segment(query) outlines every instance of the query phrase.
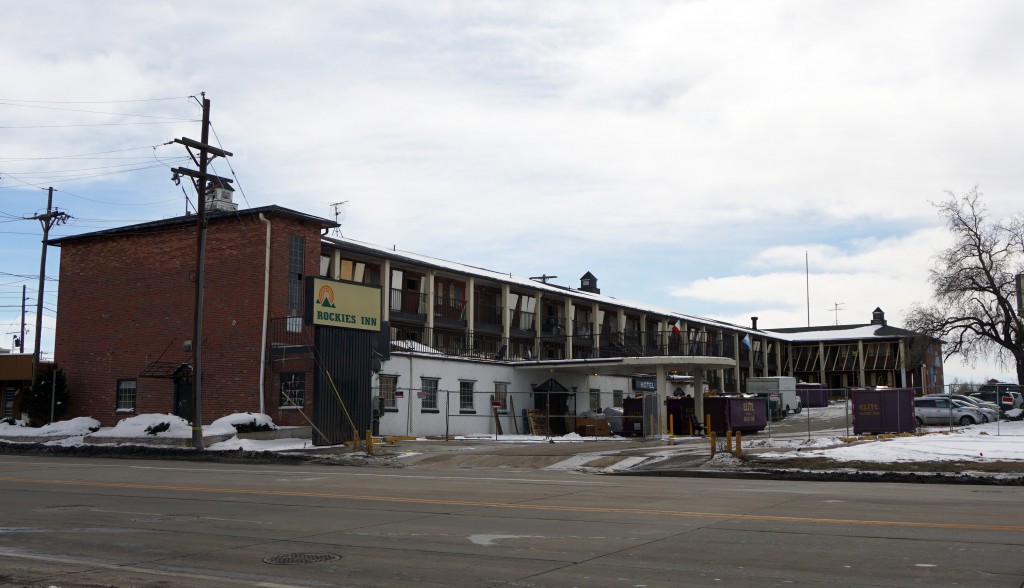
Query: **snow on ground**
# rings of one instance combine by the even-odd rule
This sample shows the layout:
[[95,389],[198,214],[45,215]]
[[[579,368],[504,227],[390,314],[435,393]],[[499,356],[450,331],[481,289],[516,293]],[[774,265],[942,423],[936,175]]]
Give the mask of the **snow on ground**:
[[[163,437],[180,438],[191,438],[192,430],[188,422],[183,418],[167,414],[142,414],[119,421],[113,428],[103,428],[96,432],[91,434],[92,437],[129,438]],[[166,423],[168,425],[166,430],[154,433],[150,433],[146,430],[161,427]]]
[[761,440],[751,442],[750,447],[793,447],[794,451],[758,453],[758,457],[781,460],[792,458],[823,457],[842,462],[860,461],[881,463],[927,461],[1024,461],[1024,422],[999,422],[950,430],[936,427],[927,427],[924,435],[844,443],[838,439],[822,439],[818,442],[804,443],[799,440],[770,440],[768,446]]
[[26,421],[17,421],[21,424],[0,423],[0,436],[9,437],[31,437],[83,436],[100,428],[100,421],[89,417],[78,417],[67,421],[58,421],[38,428],[28,427]]
[[560,436],[528,435],[497,435],[492,434],[466,435],[460,435],[452,437],[457,440],[480,441],[491,441],[511,443],[545,443],[550,442],[559,443],[593,441],[629,441],[630,438],[621,437],[617,435],[609,436],[581,436],[576,433],[570,433]]
[[236,436],[230,439],[210,445],[205,449],[215,451],[232,451],[236,450],[257,451],[287,451],[307,449],[313,447],[310,439],[289,438],[266,440],[240,439]]

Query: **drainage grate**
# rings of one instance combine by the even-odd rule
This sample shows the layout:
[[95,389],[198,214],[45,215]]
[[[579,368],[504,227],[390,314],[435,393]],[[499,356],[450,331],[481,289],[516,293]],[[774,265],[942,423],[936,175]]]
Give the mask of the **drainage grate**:
[[342,559],[341,556],[327,553],[292,553],[273,556],[269,556],[261,559],[264,563],[276,565],[284,565],[307,564],[320,563]]

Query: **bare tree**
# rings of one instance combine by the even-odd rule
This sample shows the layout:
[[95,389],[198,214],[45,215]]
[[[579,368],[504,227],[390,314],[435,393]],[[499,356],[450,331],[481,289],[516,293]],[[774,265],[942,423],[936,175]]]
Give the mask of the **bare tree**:
[[1016,308],[1015,275],[1021,272],[1024,261],[1024,216],[1020,215],[1005,221],[988,219],[982,193],[976,188],[959,195],[949,192],[949,199],[936,205],[953,237],[953,245],[936,254],[929,278],[933,291],[933,300],[926,304],[915,304],[909,312],[906,324],[907,328],[944,340],[946,357],[959,353],[969,363],[981,358],[993,359],[1001,367],[1015,366],[1019,382],[1024,382],[1024,324]]

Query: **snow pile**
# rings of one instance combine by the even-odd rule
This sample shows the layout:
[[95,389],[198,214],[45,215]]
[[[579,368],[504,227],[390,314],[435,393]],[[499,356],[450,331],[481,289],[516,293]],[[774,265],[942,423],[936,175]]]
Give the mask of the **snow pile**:
[[710,468],[721,469],[740,468],[745,466],[745,464],[742,460],[727,452],[715,453],[715,455],[699,467],[705,469]]
[[[189,423],[183,418],[169,414],[143,414],[121,420],[113,428],[105,428],[91,434],[92,437],[127,438],[144,438],[153,436],[175,438],[190,438],[192,434],[192,429]],[[164,429],[154,433],[148,433],[159,429]]]
[[12,425],[5,422],[0,424],[0,436],[11,437],[46,437],[69,436],[83,436],[100,428],[100,423],[95,419],[88,417],[78,417],[67,421],[58,421],[38,428],[28,427],[26,421],[17,421],[18,424]]
[[252,426],[259,429],[277,429],[277,427],[269,416],[265,414],[248,413],[237,413],[220,418],[209,425],[203,427],[204,434],[233,434],[237,432],[237,426]]
[[269,440],[240,439],[236,436],[230,439],[217,443],[212,444],[205,449],[215,451],[233,451],[237,450],[254,451],[287,451],[307,449],[312,447],[312,442],[310,439],[288,438]]
[[761,439],[750,441],[744,441],[743,445],[747,448],[786,448],[799,450],[814,449],[821,449],[833,447],[844,444],[838,437],[812,437],[810,438],[779,438]]

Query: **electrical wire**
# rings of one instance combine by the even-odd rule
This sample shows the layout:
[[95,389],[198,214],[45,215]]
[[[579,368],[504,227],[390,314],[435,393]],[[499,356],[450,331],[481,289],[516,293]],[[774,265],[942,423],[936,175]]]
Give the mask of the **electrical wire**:
[[[55,159],[65,159],[86,158],[95,155],[104,155],[114,153],[121,153],[131,151],[147,149],[173,144],[173,141],[169,141],[158,145],[150,145],[112,150],[80,154],[59,156],[37,157],[15,158],[0,158],[0,161],[42,160]],[[140,159],[148,159],[148,156],[144,157],[140,157]]]
[[170,97],[143,99],[121,100],[97,101],[59,101],[37,100],[9,99],[0,99],[0,101],[7,102],[35,103],[38,104],[107,104],[130,103],[159,101],[186,100],[190,98],[194,98],[194,96],[180,96],[176,97]]
[[0,129],[14,130],[19,129],[61,128],[90,127],[119,126],[144,125],[177,124],[180,122],[202,122],[198,119],[183,119],[180,121],[161,121],[139,122],[115,123],[88,123],[74,124],[52,125],[46,125],[0,126]]
[[176,117],[163,116],[113,112],[95,111],[79,109],[62,108],[58,107],[34,105],[30,104],[20,104],[4,101],[0,101],[0,106],[12,106],[16,107],[75,112],[91,114],[97,114],[119,116],[161,119],[185,122],[192,120]]

